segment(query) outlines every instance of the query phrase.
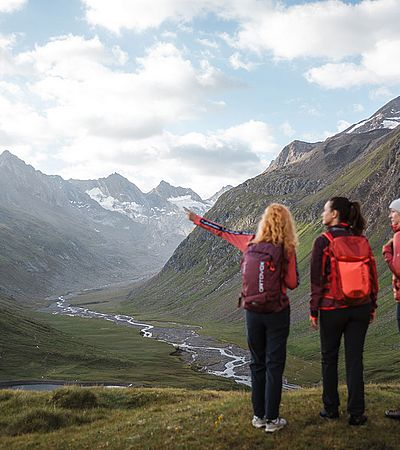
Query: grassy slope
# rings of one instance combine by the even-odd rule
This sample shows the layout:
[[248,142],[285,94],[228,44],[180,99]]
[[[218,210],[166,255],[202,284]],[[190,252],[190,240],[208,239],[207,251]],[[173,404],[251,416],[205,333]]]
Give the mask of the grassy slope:
[[120,382],[146,386],[182,386],[194,388],[218,387],[231,389],[234,384],[230,381],[198,373],[184,364],[176,357],[171,356],[172,346],[149,339],[140,337],[138,329],[119,326],[103,320],[83,319],[45,314],[27,314],[20,308],[3,298],[0,302],[0,350],[1,360],[0,381],[37,379]]
[[[393,450],[398,448],[398,423],[384,418],[383,411],[400,403],[400,385],[366,385],[367,413],[370,419],[366,426],[355,428],[347,425],[344,405],[341,419],[333,422],[326,422],[318,418],[321,391],[317,388],[283,393],[281,414],[290,423],[285,429],[273,434],[266,434],[263,430],[255,429],[250,425],[251,412],[250,394],[245,392],[199,391],[190,391],[178,389],[89,389],[96,397],[97,407],[85,409],[78,403],[82,395],[75,388],[61,394],[0,391],[0,447],[11,449],[64,449],[68,448],[91,449],[177,449],[181,448],[200,449],[208,448],[217,449],[237,448],[244,449],[264,448],[275,449],[286,449],[295,447],[300,450],[312,448],[325,449],[358,449]],[[73,399],[78,399],[76,408],[67,408]],[[341,389],[342,404],[345,405],[345,392]],[[60,405],[59,397],[65,400]]]

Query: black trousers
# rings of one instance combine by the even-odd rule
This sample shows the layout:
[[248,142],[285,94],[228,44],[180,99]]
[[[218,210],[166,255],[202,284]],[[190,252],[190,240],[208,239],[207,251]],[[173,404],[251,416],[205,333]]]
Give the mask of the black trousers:
[[396,309],[397,307],[397,317],[398,329],[400,333],[400,302],[397,302]]
[[252,402],[254,414],[260,418],[275,419],[279,416],[279,408],[281,399],[282,387],[282,378],[286,360],[286,345],[289,332],[290,322],[290,307],[278,313],[263,314],[250,311],[246,311],[246,321],[248,345],[251,353],[251,361],[250,365],[252,384]]
[[322,362],[323,392],[323,401],[325,409],[329,412],[337,410],[339,406],[338,383],[338,357],[342,334],[344,335],[346,378],[348,393],[347,411],[352,415],[361,415],[365,411],[363,369],[363,355],[365,338],[370,319],[371,305],[367,304],[362,306],[332,310],[320,310],[320,331]]

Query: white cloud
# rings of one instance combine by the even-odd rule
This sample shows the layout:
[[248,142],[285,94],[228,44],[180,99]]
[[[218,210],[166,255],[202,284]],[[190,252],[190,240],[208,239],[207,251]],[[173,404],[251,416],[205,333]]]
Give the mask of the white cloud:
[[241,56],[238,52],[236,52],[230,56],[229,61],[231,65],[235,70],[239,69],[243,69],[247,71],[249,71],[253,70],[256,66],[256,64],[250,62],[244,63],[246,62],[242,61]]
[[[222,184],[236,184],[263,171],[276,154],[279,148],[275,142],[272,130],[265,122],[249,121],[230,128],[202,133],[193,132],[181,135],[176,135],[165,131],[160,135],[140,140],[121,141],[116,149],[115,142],[96,137],[83,138],[61,149],[59,156],[64,161],[63,168],[59,173],[66,178],[75,177],[82,178],[108,176],[111,167],[139,185],[143,190],[150,190],[163,178],[175,185],[188,185],[205,198],[220,189]],[[115,146],[111,152],[110,145]]]
[[349,88],[362,85],[371,84],[386,85],[390,86],[395,85],[400,85],[400,39],[396,40],[388,40],[377,42],[375,46],[370,50],[362,54],[361,62],[359,64],[353,63],[329,63],[309,70],[305,75],[306,79],[310,82],[316,83],[325,88],[331,89],[338,88]]
[[322,114],[319,107],[308,103],[302,103],[299,108],[302,113],[304,113],[313,117],[320,117]]
[[[45,44],[28,51],[13,53],[12,44],[8,45],[8,57],[18,75],[15,84],[5,80],[0,83],[0,121],[2,125],[1,140],[9,149],[47,173],[46,166],[66,177],[90,178],[108,175],[112,171],[118,171],[150,190],[162,177],[175,184],[183,184],[186,179],[190,186],[195,186],[201,193],[212,194],[224,184],[235,184],[246,176],[254,176],[265,168],[277,149],[270,126],[262,122],[250,121],[233,127],[201,134],[176,135],[168,132],[168,127],[226,105],[217,94],[233,84],[232,80],[227,79],[223,72],[204,60],[195,65],[186,57],[184,52],[171,43],[157,43],[128,65],[124,50],[118,47],[107,48],[98,37],[87,39],[81,36],[68,35],[55,38]],[[193,182],[187,178],[188,167],[193,169]]]
[[323,87],[328,89],[341,88],[350,88],[359,85],[366,84],[377,81],[374,78],[374,74],[365,69],[365,67],[352,63],[339,63],[337,64],[329,63],[322,66],[311,69],[305,74],[306,79],[310,82],[318,84]]
[[400,36],[398,24],[400,20],[400,11],[398,0],[381,0],[375,1],[363,0],[356,4],[351,4],[336,0],[327,0],[295,5],[287,7],[280,3],[265,2],[264,4],[255,2],[252,7],[245,12],[233,6],[231,10],[239,23],[239,29],[234,38],[234,42],[237,48],[249,49],[258,52],[270,52],[277,58],[291,59],[302,57],[320,57],[334,59],[340,59],[345,57],[362,53],[368,50],[379,40]]
[[380,87],[373,89],[370,90],[369,94],[369,98],[372,100],[379,100],[379,101],[392,99],[394,96],[393,92],[388,88],[383,86],[380,86]]
[[22,90],[17,84],[8,82],[6,81],[0,81],[0,92],[10,94],[15,98],[22,95]]
[[27,2],[27,0],[0,0],[0,13],[7,13],[15,11],[20,9],[24,7]]
[[364,112],[365,109],[363,105],[361,104],[354,104],[353,107],[353,111],[356,112]]
[[15,64],[12,53],[12,49],[15,44],[17,37],[15,34],[9,35],[4,35],[0,34],[0,75],[2,76],[13,75],[16,71]]
[[[133,2],[117,0],[110,3],[106,0],[81,0],[85,6],[87,19],[91,24],[101,26],[117,32],[124,28],[140,31],[150,28],[158,27],[168,21],[175,23],[189,22],[199,15],[212,13],[222,20],[228,20],[237,24],[237,30],[231,34],[221,33],[220,37],[229,45],[239,50],[271,55],[274,59],[319,58],[328,61],[324,65],[313,68],[306,73],[306,79],[326,88],[346,88],[366,84],[383,84],[388,85],[399,84],[399,59],[398,55],[400,38],[400,9],[399,0],[361,0],[356,3],[350,3],[343,0],[327,0],[287,5],[281,1],[235,0],[199,0],[195,2],[189,2],[182,0],[137,0]],[[254,67],[249,63],[243,62],[238,53],[234,53],[229,60],[233,68],[250,70]],[[363,58],[360,64],[354,62],[354,58]],[[343,71],[343,79],[336,76]]]
[[180,0],[136,0],[132,2],[125,0],[115,0],[111,3],[106,0],[81,0],[85,7],[87,20],[92,24],[102,26],[118,32],[122,27],[139,31],[156,27],[167,21],[179,22],[190,21],[197,16],[211,12],[223,19],[234,21],[238,24],[238,31],[231,37],[231,41],[237,48],[248,49],[258,52],[271,52],[276,58],[318,57],[341,58],[362,53],[369,49],[379,40],[400,36],[398,24],[400,20],[400,11],[398,0],[362,0],[354,5],[340,0],[326,0],[287,6],[283,2],[248,0],[221,0],[217,2],[210,0],[199,0],[195,2]]
[[202,45],[213,49],[218,49],[219,47],[218,43],[214,41],[212,41],[208,39],[198,39],[195,41]]
[[132,72],[113,69],[126,63],[127,57],[124,51],[118,47],[107,49],[97,37],[90,39],[70,35],[54,39],[43,46],[37,46],[34,50],[16,55],[14,59],[15,66],[25,71],[30,69],[35,78],[29,85],[30,91],[46,102],[50,102],[44,112],[50,125],[64,136],[93,135],[107,137],[111,139],[139,139],[161,133],[167,124],[193,117],[206,108],[207,102],[204,96],[227,84],[224,74],[206,61],[202,61],[200,68],[194,67],[190,60],[186,59],[181,51],[172,44],[159,43],[150,48],[144,56],[137,59],[137,69]]
[[283,132],[285,136],[290,137],[292,137],[295,133],[295,131],[288,121],[285,121],[280,127],[281,131]]
[[90,24],[104,27],[118,34],[124,28],[140,32],[150,28],[154,28],[159,27],[162,23],[167,21],[178,22],[185,22],[190,21],[195,17],[208,11],[218,9],[215,2],[211,0],[197,0],[196,2],[183,0],[135,0],[134,2],[127,0],[114,0],[111,2],[107,0],[81,0],[86,9],[86,19]]

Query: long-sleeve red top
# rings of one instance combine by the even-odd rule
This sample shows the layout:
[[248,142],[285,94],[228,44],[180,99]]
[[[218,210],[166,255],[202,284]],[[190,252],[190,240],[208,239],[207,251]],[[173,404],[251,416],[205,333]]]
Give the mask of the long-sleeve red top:
[[393,275],[392,279],[393,291],[395,300],[400,303],[400,226],[394,228],[395,233],[392,241],[389,243],[383,246],[382,252],[386,263],[391,271]]
[[[211,221],[201,216],[195,215],[194,224],[215,235],[220,237],[236,247],[242,252],[246,250],[249,244],[255,236],[253,233],[241,231],[236,231],[228,229],[217,223]],[[297,267],[296,254],[294,253],[286,257],[284,267],[285,273],[283,287],[284,293],[286,293],[286,287],[290,289],[295,289],[299,283],[299,277]]]

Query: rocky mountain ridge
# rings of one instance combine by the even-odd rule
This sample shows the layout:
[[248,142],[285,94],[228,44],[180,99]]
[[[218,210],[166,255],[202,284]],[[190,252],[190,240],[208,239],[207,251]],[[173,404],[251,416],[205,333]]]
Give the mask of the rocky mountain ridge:
[[[121,175],[113,174],[105,179],[84,181],[67,181],[56,175],[46,175],[28,165],[7,150],[0,155],[0,244],[2,250],[0,256],[0,291],[17,296],[44,296],[73,289],[87,288],[125,280],[130,280],[157,272],[192,228],[184,218],[182,203],[193,207],[193,201],[199,204],[198,212],[205,212],[210,206],[192,191],[182,188],[176,188],[164,182],[156,189],[147,195]],[[137,204],[140,212],[151,211],[148,216],[137,218],[137,209],[130,215],[128,209]],[[184,195],[172,199],[178,206],[164,197],[175,193]]]
[[[369,118],[352,125],[343,131],[329,138],[323,142],[310,143],[302,141],[295,140],[283,148],[275,160],[274,159],[264,173],[268,173],[274,170],[305,159],[310,160],[318,156],[322,148],[324,152],[328,153],[332,147],[333,143],[344,139],[345,134],[353,135],[374,132],[374,137],[383,135],[400,125],[400,95],[389,102],[377,111]],[[342,154],[348,150],[340,143],[340,151]],[[353,142],[352,138],[343,141]],[[366,136],[366,140],[370,139]]]
[[200,214],[204,214],[226,190],[222,190],[210,199],[204,200],[190,188],[176,187],[163,180],[158,185],[148,193],[144,193],[133,183],[119,174],[115,173],[105,178],[97,180],[68,180],[87,194],[102,207],[107,210],[116,212],[126,216],[134,222],[144,224],[149,227],[149,232],[160,237],[175,235],[182,240],[192,231],[193,226],[187,222],[184,207],[189,208]]

